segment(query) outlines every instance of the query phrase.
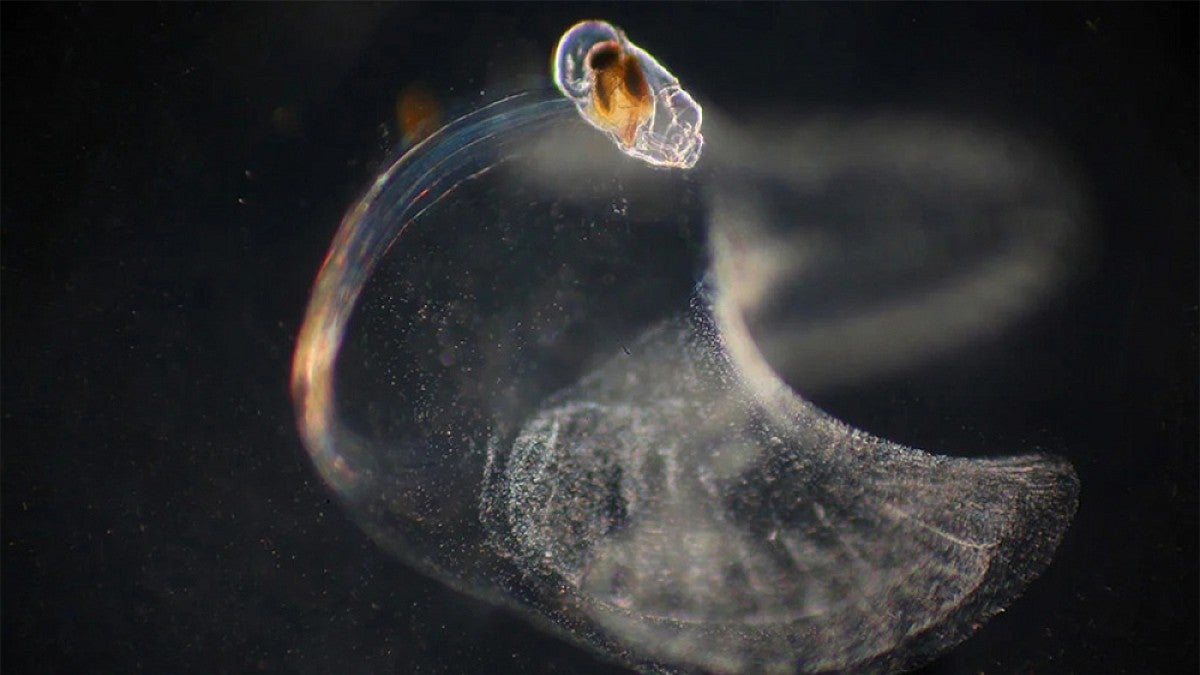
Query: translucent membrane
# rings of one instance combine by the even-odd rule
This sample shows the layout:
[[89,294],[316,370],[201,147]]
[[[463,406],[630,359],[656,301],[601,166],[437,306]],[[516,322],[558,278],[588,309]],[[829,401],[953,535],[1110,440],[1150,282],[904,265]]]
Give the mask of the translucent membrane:
[[584,21],[569,29],[559,41],[553,60],[555,82],[561,92],[575,102],[580,113],[590,124],[606,133],[628,154],[656,166],[690,168],[698,161],[703,145],[701,107],[679,86],[679,81],[649,54],[629,41],[621,31],[606,23],[598,21]]
[[[1074,512],[1078,485],[1069,463],[1042,454],[979,460],[935,456],[880,439],[832,419],[783,382],[761,345],[868,346],[891,354],[882,364],[927,355],[912,345],[966,343],[979,333],[993,333],[1052,290],[1079,217],[1066,180],[1039,152],[1015,138],[911,120],[766,127],[770,133],[725,129],[708,173],[651,171],[614,153],[570,113],[579,98],[530,94],[508,98],[449,124],[394,163],[346,215],[317,278],[295,356],[292,386],[301,433],[319,472],[367,532],[394,554],[462,591],[518,609],[532,621],[635,668],[775,672],[913,668],[958,642],[1012,600],[1048,563]],[[846,311],[826,315],[789,301],[857,283],[873,288],[865,306],[846,295]],[[905,338],[900,346],[871,342],[881,325]],[[571,30],[609,39],[611,28],[591,21]],[[926,242],[922,256],[888,247],[896,240]],[[587,90],[578,77],[559,78],[568,93]],[[558,75],[578,69],[577,56],[563,59]]]

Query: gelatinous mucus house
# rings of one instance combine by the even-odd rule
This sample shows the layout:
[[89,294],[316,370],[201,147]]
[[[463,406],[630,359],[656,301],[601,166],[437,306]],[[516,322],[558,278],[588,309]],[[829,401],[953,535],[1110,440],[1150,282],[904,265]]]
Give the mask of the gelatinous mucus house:
[[[765,357],[746,317],[811,284],[799,223],[825,198],[840,203],[896,185],[898,198],[853,204],[875,230],[886,222],[872,207],[912,201],[912,214],[946,214],[920,233],[943,243],[985,214],[1002,244],[979,249],[933,298],[918,301],[910,318],[956,316],[960,335],[991,308],[1001,318],[1039,297],[1078,210],[1064,176],[1010,137],[902,120],[776,133],[748,134],[741,157],[709,152],[712,171],[642,173],[653,189],[629,195],[654,209],[608,209],[615,172],[640,169],[622,154],[658,167],[691,168],[701,153],[700,108],[659,63],[609,24],[590,20],[567,30],[555,53],[555,83],[567,99],[546,92],[515,95],[466,115],[436,132],[389,167],[347,214],[320,271],[297,346],[292,385],[300,430],[320,475],[374,539],[419,569],[481,599],[518,608],[535,622],[633,667],[649,671],[764,672],[875,672],[916,668],[964,639],[1012,601],[1047,566],[1075,511],[1079,482],[1068,462],[1042,454],[972,459],[937,456],[878,438],[830,417],[783,382]],[[615,142],[621,152],[588,154],[581,163],[569,135],[582,131],[576,113]],[[667,234],[663,214],[702,226],[710,250],[699,270],[689,229]],[[704,209],[680,210],[696,186],[704,192]],[[885,324],[890,339],[903,322],[891,302]],[[844,190],[853,175],[867,176],[869,190]],[[575,167],[586,180],[543,180]],[[848,243],[861,255],[865,238],[853,235]]]

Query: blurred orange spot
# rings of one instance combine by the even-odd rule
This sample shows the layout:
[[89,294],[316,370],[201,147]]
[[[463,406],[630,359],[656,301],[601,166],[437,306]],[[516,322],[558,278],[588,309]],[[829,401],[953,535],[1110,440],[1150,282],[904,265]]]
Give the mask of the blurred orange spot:
[[295,135],[300,131],[301,123],[299,111],[295,106],[287,105],[282,105],[277,107],[272,111],[271,118],[271,124],[274,131],[281,135],[290,136]]
[[396,97],[396,122],[406,144],[417,143],[435,131],[440,125],[440,108],[434,95],[422,84],[415,83],[405,87]]

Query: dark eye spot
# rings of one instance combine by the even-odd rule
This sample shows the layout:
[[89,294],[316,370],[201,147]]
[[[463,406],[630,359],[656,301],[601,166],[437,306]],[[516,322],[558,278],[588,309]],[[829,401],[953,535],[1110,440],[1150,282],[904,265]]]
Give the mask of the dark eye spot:
[[601,71],[609,68],[616,64],[620,57],[620,51],[619,47],[615,42],[609,41],[597,45],[593,47],[589,55],[588,61],[590,69]]

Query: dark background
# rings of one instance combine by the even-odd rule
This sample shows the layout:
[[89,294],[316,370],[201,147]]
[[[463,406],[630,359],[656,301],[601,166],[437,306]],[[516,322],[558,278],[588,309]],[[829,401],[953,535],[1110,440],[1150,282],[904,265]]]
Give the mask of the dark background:
[[1072,284],[1029,319],[989,344],[817,398],[834,415],[887,438],[935,451],[998,454],[1042,447],[1071,458],[1082,480],[1081,508],[1051,567],[1020,599],[970,640],[928,668],[932,672],[1197,672],[1197,6],[1187,5],[494,5],[32,5],[2,4],[2,480],[2,665],[5,672],[86,671],[617,672],[616,668],[408,570],[362,535],[316,478],[294,431],[287,384],[290,356],[312,278],[340,217],[400,141],[393,109],[397,92],[419,81],[441,101],[444,118],[515,88],[544,85],[550,50],[570,23],[602,13],[679,75],[692,91],[736,118],[767,108],[792,113],[898,107],[989,119],[1054,142],[1077,167],[1093,207],[1094,255]]

